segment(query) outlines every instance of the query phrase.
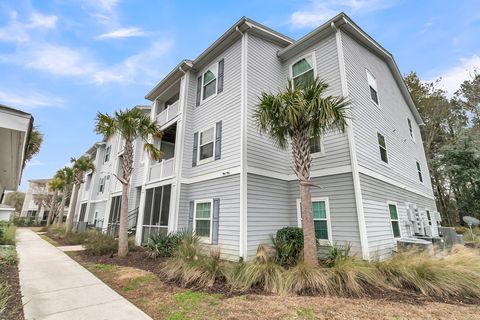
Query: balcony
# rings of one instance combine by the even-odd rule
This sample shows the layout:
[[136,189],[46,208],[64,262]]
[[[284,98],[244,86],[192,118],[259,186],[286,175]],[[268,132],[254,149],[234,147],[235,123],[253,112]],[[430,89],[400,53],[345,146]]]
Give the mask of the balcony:
[[164,126],[166,124],[172,120],[176,118],[179,112],[179,101],[177,100],[176,102],[171,105],[170,105],[164,110],[159,113],[156,117],[157,122],[160,127]]
[[174,170],[175,158],[169,158],[171,159],[164,160],[150,167],[149,172],[148,181],[150,182],[170,178],[174,176]]

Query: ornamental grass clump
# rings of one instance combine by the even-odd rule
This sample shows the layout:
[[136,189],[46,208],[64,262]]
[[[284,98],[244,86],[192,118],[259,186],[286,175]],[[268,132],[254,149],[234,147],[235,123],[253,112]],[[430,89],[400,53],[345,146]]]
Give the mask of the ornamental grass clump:
[[480,255],[472,249],[463,248],[453,248],[449,255],[438,257],[432,256],[425,252],[411,251],[407,251],[396,254],[389,260],[377,263],[377,268],[383,274],[387,281],[396,287],[406,289],[417,291],[427,296],[444,298],[453,297],[459,297],[467,299],[480,299]]
[[318,294],[325,295],[334,294],[329,275],[329,270],[325,268],[307,266],[302,260],[295,266],[285,272],[285,290],[289,293],[303,295],[311,295]]
[[230,286],[234,289],[244,291],[254,288],[260,288],[266,292],[279,293],[283,293],[285,290],[284,277],[284,268],[275,262],[275,256],[271,253],[266,245],[259,245],[255,258],[252,262],[243,263],[234,273],[229,275]]

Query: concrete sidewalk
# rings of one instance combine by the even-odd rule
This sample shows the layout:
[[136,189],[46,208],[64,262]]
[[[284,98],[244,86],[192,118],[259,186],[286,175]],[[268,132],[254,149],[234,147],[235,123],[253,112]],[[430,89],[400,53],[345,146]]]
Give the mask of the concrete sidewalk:
[[19,228],[16,235],[17,241],[16,246],[19,257],[19,275],[24,307],[25,320],[59,319],[77,320],[81,319],[90,320],[97,319],[101,320],[108,319],[120,320],[125,319],[152,319],[144,313],[64,253],[41,238],[31,230]]

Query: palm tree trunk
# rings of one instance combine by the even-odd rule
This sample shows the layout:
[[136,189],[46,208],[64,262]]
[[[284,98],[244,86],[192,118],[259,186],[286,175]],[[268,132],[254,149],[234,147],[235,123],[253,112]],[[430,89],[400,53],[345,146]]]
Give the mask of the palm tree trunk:
[[129,184],[122,184],[122,193],[120,213],[119,237],[118,242],[118,256],[123,257],[127,256],[128,252],[128,194]]
[[300,182],[301,208],[302,223],[304,242],[304,246],[303,253],[304,261],[308,266],[313,267],[318,265],[317,251],[312,210],[312,206],[310,190],[310,176],[311,158],[310,153],[309,138],[307,132],[299,131],[292,135],[292,150],[294,161],[294,166],[295,172]]
[[60,205],[59,212],[57,218],[57,224],[63,224],[63,218],[65,206],[67,196],[67,192],[68,188],[66,186],[63,191],[62,198]]
[[80,185],[76,183],[73,186],[72,197],[70,203],[66,226],[66,234],[72,233],[71,232],[73,228],[73,223],[76,207]]
[[54,217],[54,205],[56,200],[57,194],[58,196],[58,191],[55,191],[54,196],[53,194],[50,206],[50,209],[47,220],[47,228],[50,227],[52,220],[53,215]]
[[39,219],[40,213],[42,206],[41,202],[38,203],[37,211],[35,217],[35,224],[38,225],[39,223]]

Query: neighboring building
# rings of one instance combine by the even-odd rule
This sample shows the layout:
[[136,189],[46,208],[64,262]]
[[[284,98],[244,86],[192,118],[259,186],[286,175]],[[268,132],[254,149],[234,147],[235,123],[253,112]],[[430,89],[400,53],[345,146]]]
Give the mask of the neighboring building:
[[[35,195],[46,195],[51,194],[48,188],[48,182],[53,179],[31,179],[33,180],[28,180],[29,184],[28,190],[27,190],[22,208],[21,215],[23,217],[35,217],[39,206],[35,203]],[[40,211],[39,220],[43,221],[47,219],[49,211],[43,206],[42,206]]]
[[14,213],[15,212],[15,208],[12,207],[5,204],[0,204],[0,221],[9,221]]
[[[253,118],[253,111],[261,92],[276,92],[285,88],[289,78],[298,79],[318,76],[330,85],[328,94],[348,96],[352,102],[348,130],[344,133],[331,133],[321,137],[312,137],[312,182],[319,187],[311,189],[316,235],[322,245],[350,243],[353,252],[366,259],[388,256],[396,246],[397,239],[418,236],[437,236],[438,218],[419,127],[423,123],[391,54],[382,47],[342,13],[297,41],[246,18],[241,19],[193,61],[183,60],[145,97],[152,102],[151,117],[157,120],[165,134],[159,145],[164,152],[164,160],[156,162],[144,156],[138,144],[135,155],[135,175],[130,193],[131,211],[139,207],[136,234],[137,243],[145,243],[151,233],[191,229],[204,238],[206,243],[220,246],[224,259],[253,258],[258,244],[270,242],[270,236],[282,227],[301,225],[298,181],[292,170],[291,151],[277,149],[267,136],[258,134]],[[101,199],[87,197],[85,208],[90,220],[94,212],[87,207],[94,204],[96,215],[106,220],[117,214],[120,191],[110,191]],[[108,143],[98,145],[96,158],[102,159]],[[97,169],[98,178],[115,169]],[[113,162],[118,156],[114,146],[110,143]]]
[[33,124],[33,117],[29,114],[22,111],[5,106],[0,104],[0,203],[2,202],[5,190],[17,190],[20,183],[23,170],[25,163],[26,152]]

